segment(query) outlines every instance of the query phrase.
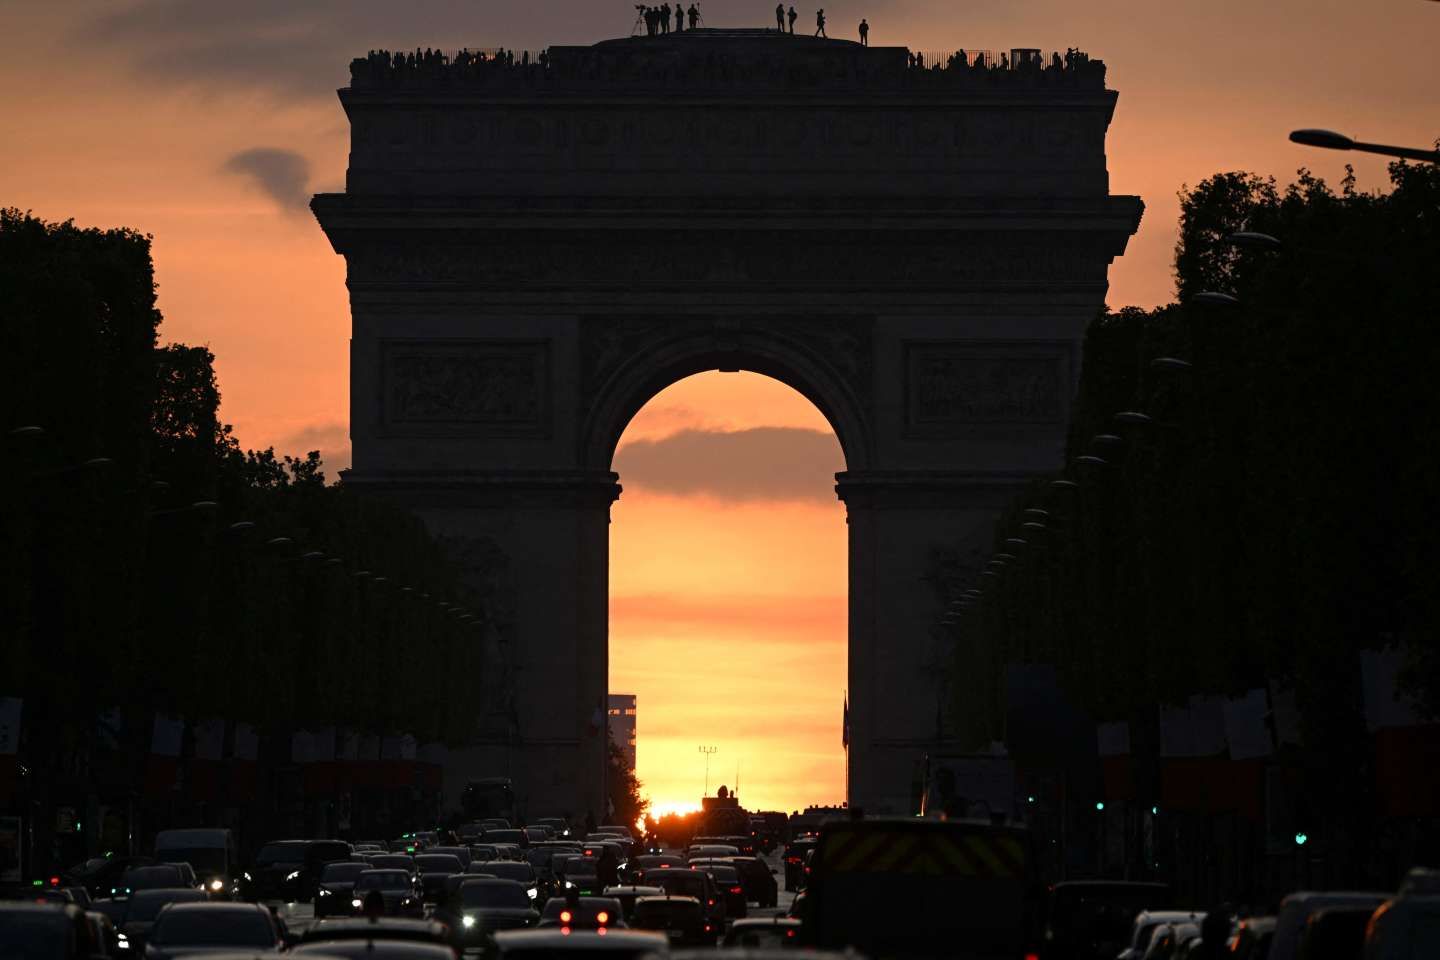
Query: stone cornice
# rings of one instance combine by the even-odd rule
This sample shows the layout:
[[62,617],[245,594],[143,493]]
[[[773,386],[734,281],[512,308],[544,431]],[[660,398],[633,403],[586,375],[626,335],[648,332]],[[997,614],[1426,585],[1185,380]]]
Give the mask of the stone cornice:
[[1044,474],[976,471],[916,471],[883,471],[843,472],[836,475],[836,494],[850,508],[919,508],[952,507],[958,503],[977,502],[977,494],[982,500],[987,493],[1003,500]]
[[470,470],[351,470],[341,472],[341,483],[349,488],[388,495],[402,496],[411,505],[471,507],[480,506],[568,505],[582,507],[608,507],[621,493],[618,474],[609,471],[539,470],[496,471]]

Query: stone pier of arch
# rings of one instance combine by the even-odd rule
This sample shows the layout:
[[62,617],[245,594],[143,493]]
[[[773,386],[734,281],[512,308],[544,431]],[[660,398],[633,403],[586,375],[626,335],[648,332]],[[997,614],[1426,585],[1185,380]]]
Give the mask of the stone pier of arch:
[[445,791],[452,806],[467,778],[511,775],[526,813],[604,817],[609,507],[621,489],[610,460],[627,420],[660,389],[693,372],[747,369],[778,378],[811,399],[837,430],[847,465],[835,483],[849,520],[850,803],[873,811],[908,812],[918,760],[937,747],[937,597],[925,579],[937,548],[981,557],[999,511],[1022,484],[1059,466],[1085,326],[1103,305],[1108,268],[1139,224],[1140,199],[1109,194],[1104,145],[1116,101],[1098,61],[1006,71],[912,69],[907,50],[750,31],[699,31],[549,49],[543,64],[400,67],[359,59],[340,98],[353,130],[345,192],[316,196],[311,207],[346,266],[352,313],[350,486],[402,501],[456,547],[477,601],[488,605],[490,667],[476,685],[474,736],[449,754]]

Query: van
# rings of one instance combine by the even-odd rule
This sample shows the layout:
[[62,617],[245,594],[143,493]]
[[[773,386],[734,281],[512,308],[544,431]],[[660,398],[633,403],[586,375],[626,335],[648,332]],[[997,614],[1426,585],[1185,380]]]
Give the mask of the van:
[[184,862],[191,865],[202,887],[211,898],[227,899],[235,895],[238,869],[238,858],[231,830],[220,828],[169,829],[158,833],[154,845],[155,860],[164,863]]

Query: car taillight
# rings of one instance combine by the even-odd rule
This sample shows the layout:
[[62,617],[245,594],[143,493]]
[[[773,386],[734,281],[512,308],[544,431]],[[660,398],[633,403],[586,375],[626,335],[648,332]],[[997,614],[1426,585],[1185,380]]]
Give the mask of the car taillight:
[[1025,960],[1039,960],[1039,956],[1038,953],[1032,952],[1027,952],[1025,955]]
[[715,905],[716,901],[713,899],[709,899],[708,901],[707,899],[707,904],[711,906]]
[[[786,929],[786,938],[792,938],[796,935],[794,929]],[[1027,960],[1038,960],[1032,954]]]
[[61,881],[61,877],[57,875],[49,877],[49,882],[50,886],[54,887],[58,887]]
[[563,910],[560,914],[560,919],[562,923],[569,923],[573,917],[572,913],[568,910]]
[[732,886],[729,892],[732,894],[743,894],[743,887],[739,886]]
[[604,924],[608,922],[609,918],[608,912],[602,911],[597,914],[596,920],[600,924]]

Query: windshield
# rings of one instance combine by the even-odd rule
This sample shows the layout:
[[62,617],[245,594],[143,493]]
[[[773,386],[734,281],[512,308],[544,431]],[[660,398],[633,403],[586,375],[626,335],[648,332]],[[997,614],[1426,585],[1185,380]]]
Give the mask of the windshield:
[[229,946],[267,948],[274,946],[275,938],[273,928],[265,916],[254,910],[182,910],[169,911],[159,918],[150,941],[158,945]]
[[354,882],[361,874],[371,867],[366,863],[343,863],[337,862],[326,865],[321,877],[321,882],[328,883]]
[[705,881],[703,876],[699,874],[692,875],[686,874],[673,874],[659,879],[655,882],[668,893],[692,896],[699,898],[704,898],[706,894]]
[[643,901],[636,904],[633,913],[633,922],[640,927],[656,923],[662,924],[671,919],[693,919],[698,917],[700,908],[697,901],[687,899],[685,900],[657,901]]
[[361,874],[355,884],[355,893],[369,890],[400,890],[407,889],[412,885],[408,874],[402,871],[370,871]]
[[263,865],[278,863],[301,863],[304,858],[304,849],[302,845],[296,844],[282,844],[276,843],[265,845],[256,856],[256,863]]
[[409,870],[413,867],[413,859],[407,855],[399,854],[388,854],[374,857],[369,862],[372,867],[379,867]]
[[738,873],[734,867],[716,864],[706,864],[698,868],[714,877],[718,883],[729,884],[736,884],[739,879]]
[[201,848],[190,848],[176,847],[172,848],[157,849],[156,854],[158,859],[174,863],[182,862],[189,863],[197,875],[223,874],[229,871],[225,849],[213,847]]
[[467,883],[460,889],[459,894],[463,906],[469,908],[530,908],[530,899],[522,886],[513,882],[499,882],[495,883]]

